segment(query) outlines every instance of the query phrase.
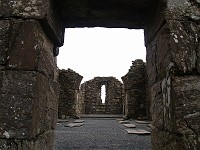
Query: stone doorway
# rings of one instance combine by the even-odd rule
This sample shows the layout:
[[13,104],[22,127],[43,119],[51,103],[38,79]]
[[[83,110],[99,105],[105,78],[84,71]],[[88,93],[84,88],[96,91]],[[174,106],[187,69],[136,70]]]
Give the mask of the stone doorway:
[[199,11],[199,0],[125,0],[127,1],[115,0],[106,1],[98,0],[94,1],[88,0],[40,0],[4,1],[0,0],[0,4],[0,70],[0,91],[1,95],[0,110],[0,143],[1,149],[6,150],[10,149],[15,150],[20,149],[45,150],[49,150],[53,149],[54,132],[57,116],[57,108],[58,92],[56,60],[55,56],[58,56],[58,49],[63,43],[64,28],[69,27],[92,27],[96,26],[109,27],[119,27],[139,29],[145,29],[145,41],[147,49],[147,67],[149,96],[151,104],[151,111],[153,128],[152,131],[152,150],[175,150],[179,149],[184,150],[196,150],[200,148],[199,135],[200,110],[199,103],[200,92],[199,83],[200,79],[199,74],[199,34],[200,30],[199,25],[200,18]]

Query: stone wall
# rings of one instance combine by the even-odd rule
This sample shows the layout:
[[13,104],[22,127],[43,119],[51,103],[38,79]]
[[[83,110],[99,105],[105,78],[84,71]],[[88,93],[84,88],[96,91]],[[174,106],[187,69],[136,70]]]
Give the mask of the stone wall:
[[80,112],[79,107],[79,101],[78,103],[79,97],[79,89],[81,81],[83,77],[77,73],[70,69],[66,70],[60,70],[59,73],[60,94],[59,98],[58,111],[58,118],[62,118],[71,117],[75,118],[79,116]]
[[[195,150],[200,149],[200,124],[200,103],[199,99],[200,95],[200,81],[199,38],[200,26],[199,28],[200,16],[199,7],[200,3],[199,0],[147,0],[121,1],[114,0],[105,2],[99,1],[94,1],[38,0],[11,0],[13,1],[0,0],[0,109],[0,149],[5,150],[24,150],[28,149],[33,150],[49,150],[53,149],[53,140],[57,114],[58,91],[56,59],[58,52],[58,47],[63,45],[64,26],[79,27],[99,26],[108,27],[145,28],[145,42],[147,49],[147,64],[148,82],[151,104],[151,110],[153,123],[152,140],[152,150]],[[152,8],[151,12],[148,8]]]
[[145,29],[145,39],[147,50],[147,68],[149,83],[151,103],[151,109],[153,124],[154,127],[152,133],[152,150],[195,150],[200,149],[200,123],[200,79],[200,56],[200,49],[199,45],[200,41],[200,13],[199,8],[200,2],[197,0],[160,0],[156,6],[149,15]]
[[[54,131],[57,119],[57,104],[59,93],[59,87],[57,81],[58,72],[56,64],[55,49],[62,44],[62,35],[58,35],[62,32],[60,17],[51,1],[47,0],[27,1],[28,0],[18,1],[15,0],[11,1],[4,1],[0,0],[0,102],[0,149],[3,150],[53,150]],[[44,28],[49,29],[47,33]]]
[[[95,77],[95,78],[86,82],[82,84],[81,85],[81,97],[83,105],[82,113],[87,114],[123,114],[123,85],[120,81],[113,77]],[[101,89],[102,85],[105,85],[106,91],[105,104],[102,103],[101,96]]]
[[149,106],[147,102],[147,78],[146,65],[143,61],[138,59],[138,60],[133,61],[128,73],[124,76],[122,78],[124,84],[125,96],[125,114],[127,118],[142,119],[147,119],[148,113],[148,106]]

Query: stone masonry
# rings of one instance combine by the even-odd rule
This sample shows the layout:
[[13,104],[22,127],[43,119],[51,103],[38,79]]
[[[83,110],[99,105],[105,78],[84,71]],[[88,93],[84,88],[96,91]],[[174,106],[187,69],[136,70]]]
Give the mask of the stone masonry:
[[[123,85],[120,81],[113,77],[95,77],[95,78],[86,82],[82,84],[81,85],[81,97],[84,108],[82,110],[84,114],[123,114]],[[101,96],[101,89],[102,85],[105,85],[106,91],[105,104],[102,103]]]
[[149,15],[145,29],[145,39],[147,50],[147,68],[151,102],[151,109],[153,124],[154,127],[152,133],[152,150],[196,150],[200,149],[200,75],[199,77],[200,71],[200,52],[200,13],[199,8],[200,4],[200,0],[160,0]]
[[63,118],[70,117],[75,118],[79,116],[80,115],[79,104],[79,89],[81,81],[83,77],[74,71],[70,69],[66,70],[60,70],[59,73],[60,94],[59,98],[58,111],[58,118]]
[[[62,45],[62,32],[60,16],[52,2],[48,0],[34,0],[30,1],[26,0],[20,1],[16,0],[10,1],[0,0],[0,150],[53,150],[54,135],[54,131],[57,119],[57,102],[59,94],[59,86],[57,82],[58,70],[57,71],[56,59],[54,51],[56,48]],[[48,32],[43,28],[48,29]]]
[[[54,130],[56,124],[58,99],[59,94],[58,77],[58,70],[56,66],[56,57],[59,52],[58,47],[63,46],[64,32],[65,27],[120,27],[132,29],[144,29],[145,37],[145,43],[147,50],[147,59],[148,91],[150,100],[152,121],[153,125],[152,132],[152,150],[200,150],[200,80],[200,25],[200,0],[111,0],[107,1],[103,0],[16,0],[9,1],[5,0],[0,0],[0,110],[0,150],[53,150]],[[87,112],[93,112],[93,109],[86,108]],[[121,109],[121,103],[116,107]],[[107,93],[110,101],[109,91]]]
[[125,114],[127,118],[142,119],[146,119],[147,117],[148,112],[147,95],[147,78],[146,65],[142,60],[136,59],[138,60],[133,61],[128,73],[124,76],[122,78],[124,84],[125,96]]

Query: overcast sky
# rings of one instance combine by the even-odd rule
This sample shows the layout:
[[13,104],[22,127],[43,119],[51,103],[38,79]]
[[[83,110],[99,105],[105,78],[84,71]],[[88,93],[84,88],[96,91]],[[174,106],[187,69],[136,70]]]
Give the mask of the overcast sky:
[[128,71],[132,63],[135,59],[142,59],[146,62],[146,50],[144,44],[144,35],[143,30],[116,29],[104,28],[75,28],[73,29],[66,29],[65,34],[65,41],[64,46],[60,48],[60,52],[57,59],[58,63],[58,67],[61,69],[67,69],[69,68],[75,71],[84,77],[82,82],[92,79],[97,76],[104,77],[111,76],[115,77],[121,81],[121,77],[125,75]]

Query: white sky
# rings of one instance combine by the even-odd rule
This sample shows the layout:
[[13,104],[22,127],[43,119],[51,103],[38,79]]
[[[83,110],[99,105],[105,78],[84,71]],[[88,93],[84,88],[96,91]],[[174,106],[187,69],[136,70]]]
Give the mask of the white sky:
[[121,81],[121,77],[125,75],[128,71],[132,63],[135,59],[143,59],[143,61],[146,61],[146,49],[144,45],[144,35],[143,30],[116,29],[104,28],[73,28],[65,30],[65,41],[64,46],[60,48],[60,52],[57,59],[59,69],[67,69],[69,68],[75,71],[84,77],[82,82],[90,80],[97,76],[104,77],[111,76],[115,77]]

